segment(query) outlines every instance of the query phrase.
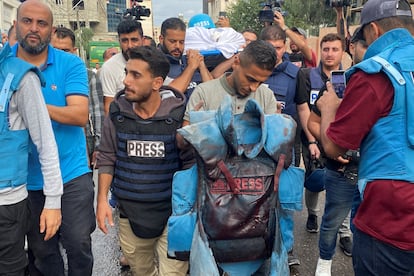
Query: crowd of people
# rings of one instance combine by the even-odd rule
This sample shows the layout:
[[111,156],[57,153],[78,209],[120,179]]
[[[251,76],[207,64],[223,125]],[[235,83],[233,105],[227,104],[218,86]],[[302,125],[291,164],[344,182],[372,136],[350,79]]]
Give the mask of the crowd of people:
[[[103,53],[103,67],[87,68],[77,55],[75,36],[71,29],[53,26],[53,14],[48,6],[39,0],[26,0],[18,7],[16,21],[2,40],[0,51],[0,138],[3,142],[0,175],[0,233],[5,238],[0,243],[0,275],[92,275],[93,261],[91,234],[97,226],[105,233],[114,225],[113,210],[119,209],[119,241],[124,265],[128,265],[133,275],[268,275],[289,273],[285,268],[301,265],[294,251],[294,208],[283,200],[274,198],[271,191],[284,190],[283,180],[298,190],[301,204],[303,193],[307,212],[306,231],[319,234],[319,256],[315,271],[316,276],[330,276],[337,240],[345,255],[352,257],[354,275],[414,275],[414,182],[412,112],[409,95],[414,94],[414,26],[411,6],[407,0],[368,0],[362,9],[360,26],[351,35],[344,21],[342,7],[337,8],[337,33],[328,33],[320,39],[320,61],[307,42],[307,33],[299,27],[288,27],[282,14],[274,10],[274,21],[257,33],[249,29],[237,33],[244,43],[236,46],[241,50],[228,57],[203,55],[203,50],[186,48],[187,25],[174,16],[163,21],[158,44],[144,33],[140,21],[125,19],[119,23],[117,31],[120,48],[109,48]],[[171,217],[177,211],[177,197],[188,199],[190,223],[182,226],[193,242],[187,254],[171,256],[169,249]],[[232,166],[249,170],[238,162],[260,160],[274,169],[269,184],[256,186],[266,178],[250,168],[247,178],[231,176]],[[190,20],[190,28],[231,28],[229,19],[222,15],[216,23],[203,13]],[[346,79],[345,95],[338,95],[332,85],[331,74],[342,70]],[[229,218],[213,220],[208,214],[223,204],[229,208],[240,207]],[[272,135],[273,143],[254,137],[255,121],[252,114],[260,114],[259,125]],[[255,201],[260,211],[243,214],[245,199],[252,195],[269,195]],[[177,181],[176,176],[180,171],[199,174],[198,181],[192,183],[190,178]],[[212,250],[213,261],[202,264],[204,243]],[[92,173],[95,169],[98,173],[97,206],[94,210],[94,186]],[[344,69],[340,61],[346,52],[352,57],[352,66]],[[284,130],[264,125],[267,120],[284,121]],[[296,168],[300,181],[288,182],[285,176],[292,172],[289,168]],[[187,190],[178,196],[174,190],[174,185],[189,185]],[[310,181],[316,165],[320,168],[316,183]],[[323,213],[318,208],[321,195],[326,196]],[[221,138],[228,142],[229,149],[222,153]],[[60,247],[65,249],[68,263],[65,267]],[[221,187],[218,175],[228,182],[228,188]],[[215,233],[222,227],[236,232],[230,233]],[[232,226],[243,215],[249,220]],[[304,177],[300,178],[302,163],[305,169]],[[267,224],[258,235],[260,223]],[[225,111],[230,106],[231,119]],[[215,204],[204,203],[206,197]],[[198,199],[189,200],[195,192]]]

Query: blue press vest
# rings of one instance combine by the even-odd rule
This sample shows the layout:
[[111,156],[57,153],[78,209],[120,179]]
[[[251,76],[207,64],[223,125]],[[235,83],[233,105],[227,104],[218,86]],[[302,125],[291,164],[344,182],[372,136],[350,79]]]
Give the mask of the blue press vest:
[[[187,65],[187,61],[185,57],[184,56],[178,59],[170,55],[166,55],[166,56],[169,61],[170,65],[170,69],[168,75],[168,77],[174,79],[181,75],[182,73],[185,69]],[[194,73],[190,83],[184,94],[186,96],[187,102],[190,97],[193,91],[202,81],[201,75],[197,69]]]
[[143,120],[120,111],[116,101],[110,106],[110,116],[115,126],[118,144],[117,147],[117,164],[116,162],[113,184],[113,191],[116,196],[122,199],[144,202],[164,201],[171,198],[171,186],[173,175],[179,168],[179,159],[175,136],[177,128],[181,127],[185,105],[173,110],[169,115],[164,118],[159,118]]
[[348,80],[353,73],[359,69],[369,74],[384,72],[391,81],[394,88],[394,100],[392,108],[388,116],[379,119],[363,141],[360,148],[361,156],[359,167],[359,188],[362,194],[367,183],[373,180],[380,179],[400,180],[414,182],[414,131],[413,127],[414,121],[414,105],[413,101],[414,97],[414,55],[414,40],[410,33],[404,29],[395,29],[386,33],[375,41],[368,49],[365,55],[364,61],[351,68],[346,75]]
[[[265,115],[255,100],[249,100],[246,105],[244,114],[232,115],[231,98],[226,96],[218,111],[193,112],[190,117],[191,124],[177,131],[192,145],[198,154],[198,202],[196,206],[198,214],[198,222],[190,237],[192,241],[190,260],[191,275],[219,275],[215,262],[220,262],[219,266],[230,275],[252,275],[270,254],[270,270],[279,275],[287,275],[288,271],[286,252],[281,239],[277,214],[273,212],[281,205],[275,205],[274,183],[275,165],[282,154],[290,155],[293,142],[296,125],[290,116],[278,114]],[[278,190],[289,196],[300,194],[301,203],[303,188],[303,170],[291,167],[281,172]],[[177,206],[187,205],[191,197],[184,194],[181,202]],[[190,210],[180,210],[175,215],[185,219]],[[286,202],[279,192],[279,202],[283,207]],[[169,242],[169,252],[179,249],[183,251],[183,247],[171,247]],[[169,234],[173,229],[173,222],[169,222]],[[287,191],[286,187],[297,188],[297,194],[293,190]],[[188,177],[188,181],[196,181],[192,171],[193,177]],[[246,209],[255,208],[252,214]],[[294,169],[302,170],[291,174]],[[284,178],[288,173],[292,178]],[[185,223],[186,228],[192,223]],[[290,198],[289,202],[297,201]],[[171,236],[168,241],[174,241]],[[189,220],[194,221],[193,215]],[[176,199],[180,196],[175,193]]]
[[11,130],[9,124],[9,104],[13,93],[17,92],[20,82],[24,76],[28,71],[32,71],[38,74],[39,78],[43,80],[38,69],[32,65],[16,57],[10,56],[10,48],[7,43],[0,53],[0,83],[1,87],[0,98],[0,157],[0,189],[19,186],[27,183],[28,167],[29,137],[29,133],[27,129],[17,130]]
[[310,79],[311,89],[314,90],[318,90],[318,91],[325,85],[323,81],[322,80],[322,70],[321,63],[318,67],[312,68],[310,70]]
[[296,90],[296,78],[299,68],[290,62],[289,61],[285,61],[277,66],[273,71],[269,78],[265,82],[273,92],[276,97],[277,101],[285,103],[282,113],[290,115],[295,118],[297,117],[296,104],[294,101]]

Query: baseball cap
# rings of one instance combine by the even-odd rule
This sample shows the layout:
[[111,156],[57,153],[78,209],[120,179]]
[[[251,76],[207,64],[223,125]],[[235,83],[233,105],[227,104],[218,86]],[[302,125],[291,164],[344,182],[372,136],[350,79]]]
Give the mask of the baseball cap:
[[215,28],[215,25],[212,19],[209,15],[203,13],[201,14],[197,14],[190,18],[188,25],[190,27],[203,27],[208,29],[213,28]]
[[359,39],[363,39],[363,29],[366,25],[370,23],[381,19],[386,18],[397,16],[403,16],[412,17],[412,13],[410,5],[407,0],[368,0],[364,5],[362,9],[361,16],[360,27],[358,31],[354,33],[354,36]]
[[296,27],[292,27],[291,30],[305,37],[306,38],[307,38],[307,34],[306,34],[305,30],[301,29],[303,28]]
[[361,27],[358,27],[354,32],[350,39],[350,42],[353,43],[357,42],[358,41],[364,40],[364,39],[361,34],[363,33],[359,31],[361,31]]

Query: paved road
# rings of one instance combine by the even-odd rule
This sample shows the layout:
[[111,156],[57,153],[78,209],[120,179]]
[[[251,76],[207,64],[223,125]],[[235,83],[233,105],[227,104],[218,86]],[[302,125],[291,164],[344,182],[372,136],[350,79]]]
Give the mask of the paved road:
[[[319,254],[318,245],[319,233],[308,233],[305,228],[307,217],[306,207],[304,203],[304,208],[302,211],[295,214],[295,238],[294,251],[296,255],[301,261],[301,265],[296,267],[299,273],[296,275],[306,276],[310,276],[314,275]],[[334,256],[332,266],[332,276],[350,276],[354,275],[352,267],[352,257],[345,256],[337,243],[336,252]],[[325,196],[321,194],[319,203],[321,214],[318,218],[319,226],[321,221],[321,217],[323,213],[324,199]]]
[[[120,267],[118,263],[119,255],[119,245],[116,233],[117,228],[110,228],[109,235],[104,235],[98,228],[92,235],[93,252],[95,260],[93,272],[93,276],[115,276],[119,275],[126,276],[130,276],[130,273],[126,272],[121,273]],[[319,234],[312,233],[308,233],[305,229],[307,214],[305,210],[295,213],[295,244],[294,251],[301,261],[301,265],[296,267],[298,269],[291,275],[310,276],[314,275],[318,257],[318,240]],[[344,255],[337,245],[337,250],[333,260],[332,271],[332,275],[337,276],[352,276],[353,274],[351,258]],[[320,209],[323,210],[323,203],[324,196],[320,195]],[[320,224],[320,216],[319,221]]]

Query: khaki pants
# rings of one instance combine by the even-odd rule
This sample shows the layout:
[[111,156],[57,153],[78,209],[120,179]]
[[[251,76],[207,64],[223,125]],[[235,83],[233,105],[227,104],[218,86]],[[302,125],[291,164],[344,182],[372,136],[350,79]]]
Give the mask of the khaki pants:
[[167,226],[164,230],[161,236],[151,239],[143,239],[136,236],[131,229],[128,219],[121,217],[119,222],[120,228],[119,235],[122,251],[129,263],[131,270],[135,276],[152,276],[187,275],[188,266],[188,262],[178,261],[167,257]]

